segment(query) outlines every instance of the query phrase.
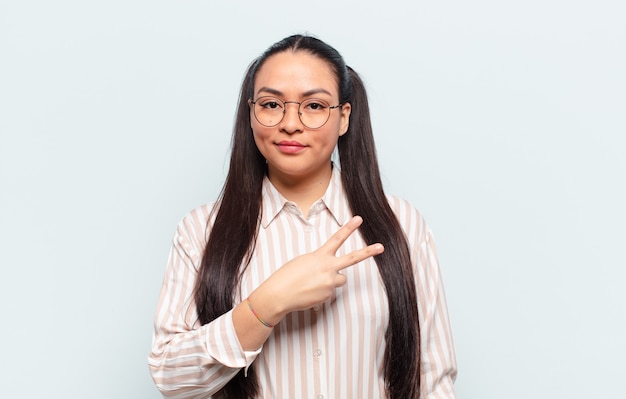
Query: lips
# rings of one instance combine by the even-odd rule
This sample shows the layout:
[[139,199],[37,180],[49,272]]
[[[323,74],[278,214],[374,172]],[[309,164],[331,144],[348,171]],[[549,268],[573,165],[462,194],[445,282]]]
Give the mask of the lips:
[[290,141],[284,140],[277,143],[276,144],[279,150],[280,151],[287,154],[295,154],[300,152],[306,148],[307,146],[303,144],[296,141]]

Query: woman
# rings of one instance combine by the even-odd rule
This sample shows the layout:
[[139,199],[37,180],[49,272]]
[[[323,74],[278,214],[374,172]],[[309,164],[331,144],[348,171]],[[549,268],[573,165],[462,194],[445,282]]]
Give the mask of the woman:
[[[419,213],[409,203],[384,194],[377,164],[366,93],[360,78],[333,48],[316,38],[296,35],[276,43],[250,65],[242,85],[234,131],[229,172],[218,202],[191,211],[179,225],[174,240],[155,319],[155,331],[149,363],[156,384],[165,397],[196,398],[220,397],[229,398],[453,398],[456,363],[443,290],[432,236]],[[336,147],[339,154],[339,166],[330,160]]]

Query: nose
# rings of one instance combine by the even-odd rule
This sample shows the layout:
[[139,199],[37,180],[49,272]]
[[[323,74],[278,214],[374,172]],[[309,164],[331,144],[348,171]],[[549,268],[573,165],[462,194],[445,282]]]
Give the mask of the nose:
[[[299,108],[300,104],[296,102],[286,102],[285,105],[284,115],[282,120],[280,123],[280,129],[288,134],[292,134],[303,131],[303,125],[300,119]],[[291,107],[287,106],[291,104]],[[292,110],[289,109],[292,108]]]

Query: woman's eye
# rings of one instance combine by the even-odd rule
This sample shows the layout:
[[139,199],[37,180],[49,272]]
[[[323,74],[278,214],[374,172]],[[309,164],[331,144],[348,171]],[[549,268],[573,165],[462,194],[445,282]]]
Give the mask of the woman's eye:
[[264,108],[273,109],[277,109],[281,107],[281,106],[278,102],[274,101],[265,101],[267,102],[263,102],[262,105]]
[[320,102],[314,101],[313,101],[306,104],[306,108],[315,111],[322,110],[326,108],[326,105]]

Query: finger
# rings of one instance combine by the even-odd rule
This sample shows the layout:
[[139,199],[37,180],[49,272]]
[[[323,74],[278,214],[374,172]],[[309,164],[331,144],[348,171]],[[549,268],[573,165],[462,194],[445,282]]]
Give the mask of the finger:
[[340,287],[346,284],[347,280],[347,278],[345,275],[338,273],[335,279],[335,285],[336,287]]
[[334,255],[341,246],[347,239],[347,238],[357,230],[364,220],[359,216],[355,216],[349,221],[326,241],[326,243],[320,247],[320,250],[328,251]]
[[377,243],[368,246],[359,250],[354,251],[347,254],[338,258],[337,266],[337,270],[340,271],[346,268],[354,265],[373,256],[375,256],[383,252],[384,252],[384,247],[381,243]]

